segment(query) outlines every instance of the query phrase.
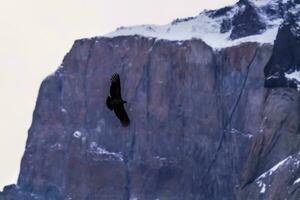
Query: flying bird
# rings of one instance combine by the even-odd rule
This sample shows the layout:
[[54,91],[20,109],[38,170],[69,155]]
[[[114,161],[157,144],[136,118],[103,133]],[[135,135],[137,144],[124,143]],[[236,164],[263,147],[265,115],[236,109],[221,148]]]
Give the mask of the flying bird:
[[111,95],[107,97],[106,102],[107,107],[111,110],[113,110],[117,117],[120,121],[122,125],[122,126],[126,127],[129,126],[130,122],[130,120],[126,112],[123,104],[128,103],[122,99],[121,92],[121,87],[119,74],[113,74],[111,78],[110,94]]

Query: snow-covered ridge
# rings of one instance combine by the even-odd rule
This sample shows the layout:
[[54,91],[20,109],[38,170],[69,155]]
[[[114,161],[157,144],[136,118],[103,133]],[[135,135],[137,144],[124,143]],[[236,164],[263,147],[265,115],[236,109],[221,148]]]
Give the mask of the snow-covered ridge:
[[[272,167],[270,169],[263,173],[257,178],[255,180],[256,183],[260,189],[260,193],[265,193],[271,185],[271,183],[268,179],[280,172],[279,171],[284,169],[285,171],[287,166],[289,166],[290,170],[293,172],[300,167],[300,160],[299,158],[300,152],[297,153],[289,156],[279,162]],[[295,180],[293,184],[296,184],[300,182],[300,178],[299,178]]]
[[229,38],[232,31],[232,27],[225,31],[221,31],[222,27],[227,22],[229,27],[231,26],[232,20],[238,13],[244,13],[245,5],[241,3],[238,3],[230,7],[226,7],[222,9],[211,11],[203,11],[197,16],[184,19],[178,19],[166,25],[144,25],[128,27],[122,27],[113,32],[106,34],[105,37],[110,37],[134,35],[140,35],[146,37],[176,41],[189,40],[194,38],[201,39],[213,48],[223,48],[240,44],[246,42],[268,43],[273,44],[277,34],[279,26],[283,21],[283,17],[282,17],[268,13],[270,9],[273,10],[278,10],[278,6],[294,0],[279,1],[277,0],[248,0],[250,5],[254,7],[259,16],[261,21],[266,25],[266,29],[258,34],[240,38],[234,40]]
[[259,176],[259,177],[255,180],[259,182],[262,179],[268,176],[270,176],[283,165],[291,160],[292,160],[293,157],[292,156],[288,156],[288,157],[281,161],[275,165],[270,169]]

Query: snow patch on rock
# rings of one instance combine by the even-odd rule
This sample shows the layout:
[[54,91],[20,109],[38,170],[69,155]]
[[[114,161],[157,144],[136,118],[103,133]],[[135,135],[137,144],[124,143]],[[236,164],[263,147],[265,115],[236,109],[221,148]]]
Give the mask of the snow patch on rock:
[[267,184],[263,183],[261,180],[257,182],[259,187],[261,188],[260,193],[265,193],[266,189],[266,185]]
[[105,148],[98,146],[99,145],[95,142],[91,142],[90,146],[90,150],[91,152],[96,154],[97,155],[103,155],[115,158],[121,161],[123,161],[123,157],[122,153],[118,152],[119,153],[114,152],[110,152],[105,149]]
[[300,91],[300,71],[296,71],[298,70],[295,71],[291,73],[285,73],[285,77],[288,79],[296,82],[298,90]]
[[65,108],[61,108],[61,112],[66,113],[67,113],[67,110]]
[[167,160],[167,158],[158,156],[155,156],[154,159],[157,159],[163,161]]
[[254,136],[251,134],[242,132],[234,128],[230,128],[232,129],[229,131],[231,134],[236,134],[249,138],[250,139]]
[[293,184],[295,184],[300,183],[300,178],[299,178],[295,180]]
[[291,80],[294,80],[300,83],[300,71],[295,71],[291,73],[285,73],[285,77]]
[[288,156],[288,157],[281,161],[275,165],[270,169],[264,173],[259,176],[256,180],[257,181],[258,181],[268,176],[270,176],[278,169],[283,165],[291,160],[292,160],[292,156]]
[[76,138],[80,138],[82,135],[83,134],[79,131],[75,131],[73,134],[74,137]]

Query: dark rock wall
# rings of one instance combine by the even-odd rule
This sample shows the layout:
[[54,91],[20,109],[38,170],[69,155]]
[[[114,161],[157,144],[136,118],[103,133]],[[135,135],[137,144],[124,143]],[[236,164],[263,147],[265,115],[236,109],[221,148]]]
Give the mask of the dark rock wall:
[[285,73],[290,73],[296,71],[300,71],[300,26],[295,22],[293,18],[289,20],[282,24],[279,30],[274,44],[274,48],[272,56],[270,60],[266,66],[264,72],[266,77],[265,86],[270,88],[279,87],[287,87],[296,88],[299,83],[292,80],[288,80],[285,76]]
[[[250,43],[215,51],[200,40],[173,42],[133,36],[132,37],[96,38],[76,41],[71,50],[65,57],[61,67],[43,81],[33,116],[33,122],[29,132],[25,153],[22,160],[21,170],[17,186],[8,186],[1,195],[5,199],[134,199],[209,200],[246,199],[259,199],[259,188],[250,185],[259,175],[290,154],[295,153],[299,145],[299,93],[294,89],[264,89],[264,67],[271,56],[273,46]],[[120,73],[123,97],[128,103],[126,107],[132,122],[129,128],[123,128],[112,112],[106,108],[105,101],[109,91],[110,77],[114,73]],[[291,188],[295,191],[299,193],[299,189]],[[265,193],[272,196],[276,193]]]
[[233,29],[230,35],[230,39],[232,39],[232,40],[244,37],[261,33],[266,30],[266,24],[258,13],[259,13],[255,7],[246,0],[240,0],[238,3],[239,6],[242,7],[237,14],[233,17],[232,22]]
[[[240,199],[245,199],[246,195],[250,199],[258,199],[262,197],[265,199],[299,199],[299,196],[294,196],[294,198],[287,198],[289,190],[292,187],[296,188],[299,195],[299,185],[294,185],[293,182],[300,177],[299,170],[299,150],[300,146],[299,139],[299,93],[291,89],[287,90],[283,89],[278,89],[270,92],[267,102],[269,105],[264,108],[264,122],[262,128],[262,133],[256,137],[251,148],[252,149],[246,165],[247,167],[243,174],[244,182],[246,184],[243,192],[244,196]],[[262,190],[258,186],[258,179],[259,175],[271,168],[281,161],[288,157],[294,158],[283,164],[283,168],[273,173],[269,174],[264,182],[266,185],[266,194],[262,194],[253,191]]]

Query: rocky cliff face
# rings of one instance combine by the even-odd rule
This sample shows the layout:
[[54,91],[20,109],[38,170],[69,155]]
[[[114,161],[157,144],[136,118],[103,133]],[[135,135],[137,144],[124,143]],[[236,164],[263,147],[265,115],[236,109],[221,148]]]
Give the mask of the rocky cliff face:
[[[201,199],[255,199],[262,195],[258,177],[278,162],[290,155],[297,160],[297,150],[300,144],[299,129],[299,94],[296,89],[264,89],[264,67],[272,54],[272,46],[249,43],[215,52],[201,40],[190,40],[182,43],[135,37],[97,38],[76,41],[70,52],[66,56],[61,67],[43,81],[35,109],[17,186],[6,187],[4,193],[5,199]],[[110,76],[114,73],[120,73],[124,98],[130,103],[126,106],[133,124],[128,128],[123,128],[112,112],[106,108],[105,100],[109,90]],[[273,195],[280,191],[271,188],[275,187],[285,191],[286,184],[291,184],[298,175],[296,168],[294,173],[282,169],[284,175],[289,174],[288,179],[284,182],[280,173],[276,174],[281,182],[270,180],[270,185],[266,185],[266,194]]]
[[[284,199],[297,200],[300,196],[300,97],[296,87],[289,87],[285,84],[266,85],[271,72],[291,70],[286,63],[298,63],[289,56],[284,62],[280,42],[289,36],[284,31],[280,31],[274,45],[254,43],[246,43],[217,50],[212,48],[200,39],[194,39],[183,41],[174,41],[134,36],[106,37],[77,40],[57,71],[45,79],[41,85],[21,167],[18,184],[5,187],[0,195],[0,199],[11,200],[80,199],[91,200],[106,199],[110,200],[129,199],[151,200],[155,199],[190,200],[266,199],[279,200]],[[114,73],[120,73],[123,97],[128,103],[126,107],[132,123],[129,128],[122,127],[115,115],[106,108],[105,101],[109,92],[110,76]],[[288,42],[294,48],[289,48],[291,56],[297,54],[298,43]]]
[[300,74],[298,79],[289,79],[289,74],[300,71],[300,23],[297,21],[300,21],[300,15],[297,14],[296,16],[290,15],[281,26],[278,32],[274,46],[273,54],[264,71],[267,78],[265,82],[265,87],[282,87],[282,86],[295,88],[299,87],[300,83]]

